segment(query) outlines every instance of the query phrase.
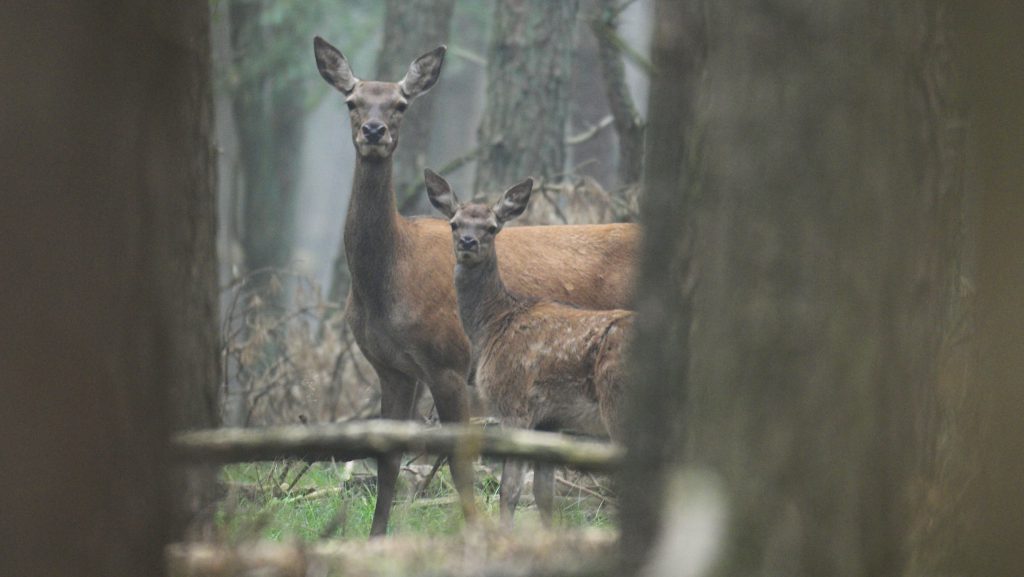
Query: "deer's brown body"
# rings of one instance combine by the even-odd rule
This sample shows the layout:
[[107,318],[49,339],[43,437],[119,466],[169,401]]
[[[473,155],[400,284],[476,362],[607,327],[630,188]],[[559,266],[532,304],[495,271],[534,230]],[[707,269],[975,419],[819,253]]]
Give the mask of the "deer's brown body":
[[[358,344],[379,376],[382,399],[381,413],[383,418],[408,419],[412,415],[417,379],[426,384],[433,395],[440,418],[449,423],[468,419],[466,380],[470,357],[469,343],[460,325],[451,273],[454,264],[448,223],[435,219],[406,219],[398,213],[392,185],[392,154],[397,144],[400,124],[406,105],[436,82],[444,55],[443,47],[414,60],[405,79],[398,83],[358,81],[340,51],[317,37],[314,50],[321,75],[346,96],[357,155],[353,188],[346,219],[344,242],[352,283],[345,315]],[[637,255],[638,231],[634,225],[615,224],[590,226],[524,227],[509,230],[499,246],[510,288],[523,294],[548,297],[593,308],[623,307],[631,300],[631,277]],[[385,534],[399,468],[398,456],[378,461],[378,498],[370,535]],[[472,479],[469,467],[452,467],[467,516],[472,514]]]
[[[469,339],[476,384],[503,425],[530,429],[551,430],[572,429],[582,432],[619,437],[619,407],[623,384],[623,350],[632,331],[632,312],[624,310],[591,310],[560,303],[548,298],[525,296],[505,284],[506,264],[499,240],[517,229],[498,235],[505,223],[523,212],[528,202],[533,181],[527,181],[510,189],[494,207],[478,204],[461,205],[443,178],[428,172],[427,187],[432,204],[449,217],[457,262],[454,276],[460,320]],[[522,485],[522,463],[507,462],[501,481],[501,509],[504,519],[510,524]],[[553,493],[551,468],[537,466],[535,493],[544,521],[550,522]]]

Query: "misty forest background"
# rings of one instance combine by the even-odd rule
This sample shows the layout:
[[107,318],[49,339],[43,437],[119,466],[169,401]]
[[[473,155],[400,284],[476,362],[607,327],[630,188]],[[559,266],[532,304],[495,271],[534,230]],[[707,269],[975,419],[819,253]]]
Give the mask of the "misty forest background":
[[[464,0],[362,1],[283,1],[223,0],[213,3],[211,34],[217,162],[219,279],[230,289],[222,294],[227,370],[223,400],[224,423],[235,426],[327,421],[375,410],[377,400],[373,372],[361,357],[338,316],[348,288],[348,273],[340,242],[355,159],[343,100],[317,76],[310,55],[311,36],[318,34],[339,45],[360,78],[398,81],[414,58],[440,44],[449,45],[441,83],[415,104],[406,121],[396,156],[396,193],[402,214],[436,216],[428,204],[422,182],[423,167],[441,171],[464,198],[495,193],[528,176],[536,178],[540,192],[523,222],[536,224],[591,223],[636,220],[644,118],[651,65],[648,58],[653,10],[652,1],[486,2]],[[429,392],[421,412],[430,417]]]

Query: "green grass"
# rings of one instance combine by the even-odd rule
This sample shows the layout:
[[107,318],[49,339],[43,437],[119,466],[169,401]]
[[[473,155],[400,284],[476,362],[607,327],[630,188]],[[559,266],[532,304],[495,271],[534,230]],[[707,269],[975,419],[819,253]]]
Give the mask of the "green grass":
[[[368,535],[376,500],[375,483],[366,465],[360,462],[354,463],[348,471],[342,464],[315,463],[295,482],[295,478],[305,464],[293,462],[283,476],[287,464],[283,462],[228,465],[221,470],[221,480],[229,490],[227,496],[221,500],[215,518],[217,531],[229,542],[254,538],[309,541],[327,537],[363,539]],[[389,530],[391,534],[446,535],[456,533],[464,526],[447,467],[443,467],[437,474],[424,495],[413,500],[410,476],[403,473],[399,480],[399,495],[393,508]],[[556,500],[555,528],[614,527],[610,504],[578,492]],[[477,471],[475,497],[483,514],[496,522],[498,518],[498,478]],[[525,494],[516,513],[516,526],[527,530],[540,525],[539,514]]]

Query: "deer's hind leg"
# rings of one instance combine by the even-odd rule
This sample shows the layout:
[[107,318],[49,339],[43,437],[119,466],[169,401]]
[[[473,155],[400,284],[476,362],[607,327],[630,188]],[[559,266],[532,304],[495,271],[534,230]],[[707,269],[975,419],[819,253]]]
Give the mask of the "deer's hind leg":
[[551,464],[537,461],[534,466],[534,495],[541,519],[545,527],[551,527],[553,515],[554,488],[555,478],[555,467]]
[[[441,422],[455,424],[468,422],[469,414],[468,392],[465,377],[456,370],[442,370],[431,376],[428,382]],[[455,486],[459,494],[463,513],[467,521],[474,522],[477,516],[474,494],[474,480],[472,464],[477,455],[456,455],[449,459],[449,465]]]
[[499,504],[501,524],[505,527],[510,529],[513,525],[514,514],[520,498],[525,475],[526,462],[515,459],[505,459],[502,471],[499,494]]

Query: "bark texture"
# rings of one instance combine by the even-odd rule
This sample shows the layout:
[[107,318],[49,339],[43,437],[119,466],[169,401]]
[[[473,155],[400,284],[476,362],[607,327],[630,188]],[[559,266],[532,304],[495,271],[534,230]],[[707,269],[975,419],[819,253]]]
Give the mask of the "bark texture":
[[[383,43],[377,61],[377,80],[396,82],[402,79],[414,59],[440,45],[448,43],[455,0],[387,0],[386,5]],[[436,119],[435,108],[437,92],[433,91],[416,100],[413,111],[403,120],[400,144],[394,155],[394,169],[395,189],[400,212],[408,214],[426,205],[423,184],[423,169],[427,167],[431,137]]]
[[23,79],[4,87],[0,163],[6,177],[0,258],[9,273],[0,303],[5,329],[0,351],[6,400],[0,406],[2,448],[0,474],[0,575],[160,576],[171,508],[166,440],[172,427],[205,421],[207,396],[193,405],[192,387],[204,390],[217,359],[210,331],[216,317],[213,287],[212,200],[209,175],[208,4],[204,2],[77,1],[58,3],[18,2],[4,5],[0,26],[3,77]]
[[565,161],[565,132],[567,123],[574,27],[579,4],[578,0],[551,2],[544,0],[497,0],[487,66],[486,108],[479,130],[479,141],[482,146],[474,189],[478,192],[495,192],[529,176],[550,178],[563,173]]

